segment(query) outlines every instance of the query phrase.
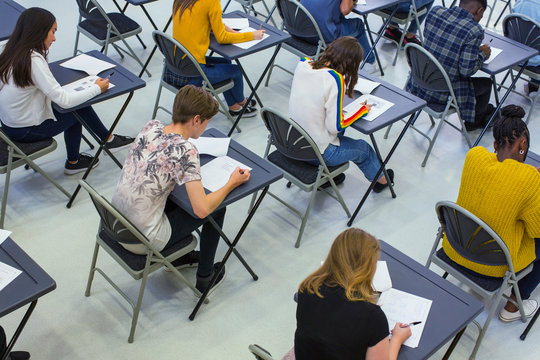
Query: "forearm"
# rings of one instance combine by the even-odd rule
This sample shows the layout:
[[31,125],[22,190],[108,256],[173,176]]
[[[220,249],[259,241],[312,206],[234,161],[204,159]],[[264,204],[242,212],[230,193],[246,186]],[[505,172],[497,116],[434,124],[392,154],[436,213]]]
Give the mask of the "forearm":
[[390,360],[395,360],[399,357],[398,356],[402,343],[396,340],[395,337],[392,337],[390,341],[389,357],[387,358]]

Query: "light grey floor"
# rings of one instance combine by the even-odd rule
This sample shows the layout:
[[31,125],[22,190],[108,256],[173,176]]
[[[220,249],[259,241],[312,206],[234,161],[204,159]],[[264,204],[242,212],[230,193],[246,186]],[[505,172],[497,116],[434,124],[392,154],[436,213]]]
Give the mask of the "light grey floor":
[[[322,194],[317,197],[300,249],[293,247],[300,221],[291,212],[269,197],[264,200],[238,247],[261,278],[255,283],[238,261],[232,258],[227,267],[227,281],[213,294],[211,304],[203,306],[194,322],[187,320],[195,302],[188,289],[168,273],[160,271],[152,275],[148,284],[134,344],[126,343],[130,321],[128,308],[102,278],[96,277],[91,298],[83,296],[98,220],[88,197],[82,192],[71,209],[66,209],[64,197],[39,176],[19,168],[13,175],[7,211],[6,228],[13,231],[12,238],[57,281],[57,289],[41,299],[16,348],[29,350],[36,359],[251,359],[246,347],[251,343],[260,343],[278,358],[292,346],[295,327],[295,304],[291,298],[299,282],[318,266],[336,235],[346,228],[346,216],[336,201]],[[433,205],[439,200],[456,200],[460,175],[467,146],[459,133],[446,126],[441,133],[426,167],[419,167],[428,143],[412,131],[407,133],[389,164],[396,172],[396,199],[392,199],[388,191],[370,196],[354,224],[374,234],[424,264],[438,228]],[[517,338],[526,325],[519,322],[506,324],[494,319],[479,351],[477,359],[535,359],[540,328],[534,328],[524,343]],[[78,13],[74,0],[19,0],[24,7],[45,6],[56,15],[58,23],[57,41],[51,48],[49,61],[71,56]],[[148,85],[136,93],[117,129],[122,134],[135,135],[150,117],[161,71],[161,57],[156,55],[149,68],[153,77],[144,77]],[[259,93],[265,104],[286,113],[292,77],[278,69],[267,88],[261,88]],[[233,138],[262,156],[266,140],[266,130],[259,118],[242,120],[242,132]],[[90,175],[89,182],[108,197],[112,195],[120,170],[106,157],[102,157],[100,166]],[[79,177],[65,177],[62,171],[65,158],[63,139],[59,137],[59,149],[41,161],[42,166],[69,189],[74,189]],[[354,208],[369,183],[353,164],[341,189],[349,207]],[[225,231],[232,234],[238,230],[246,214],[248,204],[247,199],[228,208]],[[130,294],[136,294],[139,283],[134,281],[104,255],[100,260],[103,267],[120,281]],[[402,53],[397,67],[386,66],[385,80],[402,87],[409,71]],[[251,78],[257,79],[271,54],[267,51],[242,60]],[[454,352],[452,359],[465,359],[472,349],[477,330],[470,326]],[[297,189],[286,189],[284,180],[272,185],[272,190],[302,206],[307,204],[308,196]],[[172,0],[163,0],[147,6],[159,26],[163,26],[169,17]],[[116,99],[95,107],[105,124],[110,124],[124,99]],[[141,35],[147,44],[151,45],[150,25],[139,8],[129,7],[128,14],[140,22],[145,30]],[[540,110],[538,106],[530,123],[532,151],[540,151],[538,132]],[[381,131],[376,134],[382,152],[388,151],[403,125],[393,127],[389,140],[383,140]],[[10,335],[23,313],[21,309],[0,320]],[[278,57],[279,62],[293,70],[297,60],[283,50]],[[395,52],[395,45],[382,44],[379,51],[387,64]],[[227,132],[229,124],[221,114],[210,125]],[[130,40],[136,51],[146,59],[150,50],[144,51],[136,40]],[[96,49],[95,45],[83,37],[81,43],[82,50]],[[123,64],[138,74],[139,68],[132,60],[125,60]],[[487,134],[481,144],[492,149],[491,134]],[[162,103],[172,105],[173,95],[165,92]],[[429,119],[423,114],[417,124],[428,127]],[[380,27],[380,20],[374,16],[370,20],[373,29]],[[511,96],[507,103],[523,103],[519,97]],[[158,118],[165,122],[169,121],[168,115],[160,111]],[[348,136],[361,137],[353,130],[348,130]],[[118,61],[118,56],[112,49],[108,54]],[[110,10],[113,2],[102,1]],[[218,257],[224,253],[224,247],[220,246]],[[442,350],[432,358],[442,358]]]

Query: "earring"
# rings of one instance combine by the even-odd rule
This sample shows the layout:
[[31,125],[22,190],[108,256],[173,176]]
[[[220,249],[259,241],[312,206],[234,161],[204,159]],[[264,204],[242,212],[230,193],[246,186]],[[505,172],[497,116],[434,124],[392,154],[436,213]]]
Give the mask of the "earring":
[[524,154],[524,150],[522,148],[519,152],[520,155],[523,155]]

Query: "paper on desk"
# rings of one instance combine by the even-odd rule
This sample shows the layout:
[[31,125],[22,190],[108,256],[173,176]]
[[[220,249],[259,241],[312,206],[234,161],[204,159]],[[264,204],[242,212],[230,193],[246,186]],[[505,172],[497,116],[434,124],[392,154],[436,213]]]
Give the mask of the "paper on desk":
[[484,61],[484,64],[488,64],[504,50],[498,48],[492,47],[490,47],[491,51],[490,57]]
[[249,27],[249,22],[247,18],[222,18],[224,24],[230,28],[232,29],[239,30],[244,29]]
[[227,155],[228,150],[230,142],[230,138],[228,137],[221,138],[209,137],[200,137],[197,139],[190,139],[189,141],[194,145],[195,145],[200,155],[201,154],[206,154],[214,156],[219,157]]
[[115,67],[117,65],[96,58],[85,54],[81,54],[77,56],[60,64],[60,66],[67,68],[86,72],[89,75],[96,75],[105,70]]
[[1,229],[0,230],[0,244],[1,244],[9,237],[12,232],[7,230]]
[[357,84],[354,86],[354,90],[361,92],[363,94],[370,94],[376,87],[380,85],[380,83],[372,81],[359,77],[358,80]]
[[251,170],[251,168],[227,156],[222,156],[214,159],[201,167],[201,175],[203,187],[212,192],[216,191],[225,185],[229,179],[233,171],[238,167],[245,169]]
[[392,283],[388,269],[386,261],[378,261],[376,271],[372,282],[372,286],[376,292],[383,292],[391,288],[392,288]]
[[355,3],[358,5],[366,5],[366,0],[359,0]]
[[[232,44],[243,49],[248,49],[255,45],[256,45],[265,39],[269,37],[269,35],[265,33],[262,39],[260,40],[254,40],[238,43]],[[244,33],[245,32],[252,32],[257,30],[250,27],[246,27],[248,28],[241,29],[240,32]]]
[[364,103],[367,99],[367,104],[371,104],[372,106],[370,111],[362,119],[369,121],[372,121],[382,114],[395,104],[388,101],[378,97],[371,95],[367,94],[361,96],[343,108],[343,112],[352,114],[356,112]]
[[10,283],[20,274],[23,272],[15,268],[4,263],[0,262],[0,291],[3,289]]
[[411,326],[412,335],[404,343],[404,345],[414,348],[418,347],[428,316],[431,307],[432,301],[406,292],[391,288],[381,294],[378,303],[381,307],[387,318],[390,330],[394,328],[396,322],[407,323],[411,323],[417,321],[422,321],[417,325]]
[[[67,84],[61,87],[65,90],[70,93],[74,93],[85,90],[91,87],[99,77],[97,76],[87,76],[87,77],[77,80],[71,83]],[[109,89],[110,89],[116,86],[110,82],[109,83]]]

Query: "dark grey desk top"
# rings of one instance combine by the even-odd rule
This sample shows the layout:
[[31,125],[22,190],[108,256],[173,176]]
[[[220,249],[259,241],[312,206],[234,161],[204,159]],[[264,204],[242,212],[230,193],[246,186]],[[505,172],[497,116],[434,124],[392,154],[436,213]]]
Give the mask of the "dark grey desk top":
[[[282,171],[268,161],[257,155],[235,141],[231,139],[230,145],[227,155],[232,158],[252,168],[250,178],[248,182],[239,186],[230,193],[220,205],[218,209],[225,207],[237,201],[258,191],[283,177]],[[192,208],[184,185],[180,186],[177,185],[171,194],[169,198],[186,211],[194,216]],[[206,129],[203,136],[210,137],[227,137],[217,129]],[[201,166],[205,164],[215,157],[208,155],[200,155]],[[206,193],[210,192],[205,189]]]
[[[59,112],[64,113],[73,111],[128,93],[143,87],[147,84],[144,81],[116,62],[112,60],[98,51],[94,50],[87,53],[86,54],[108,62],[116,64],[116,67],[104,71],[97,76],[105,77],[113,72],[115,73],[110,77],[110,81],[115,87],[75,107],[68,109],[64,109],[54,103],[53,106]],[[65,68],[59,65],[72,57],[49,64],[51,71],[60,84],[64,85],[88,76],[85,72]]]
[[[392,107],[374,120],[370,121],[360,119],[353,123],[351,127],[365,134],[370,134],[416,112],[426,106],[425,101],[381,79],[363,72],[358,76],[373,81],[381,83],[371,94],[378,97],[394,103]],[[345,95],[343,101],[343,107],[362,95],[359,91],[354,91],[354,95],[352,99]]]
[[[491,75],[493,75],[507,70],[521,63],[538,54],[537,50],[515,41],[502,35],[497,34],[490,31],[485,31],[484,39],[483,43],[487,43],[492,47],[498,48],[504,50],[500,54],[489,63],[482,66],[481,70]],[[488,41],[492,40],[491,43]]]
[[380,240],[381,252],[380,259],[386,261],[392,281],[392,286],[397,289],[432,300],[432,304],[418,348],[403,346],[399,354],[399,360],[415,360],[428,358],[451,339],[483,310],[483,303],[469,294],[386,243]]
[[9,237],[0,246],[0,261],[8,265],[17,268],[23,272],[13,281],[0,291],[0,317],[4,316],[17,309],[35,300],[56,288],[56,284],[54,280]]
[[231,44],[219,44],[212,33],[210,36],[210,42],[209,49],[229,60],[234,60],[260,51],[277,45],[290,39],[290,35],[283,31],[277,29],[261,20],[237,10],[231,13],[223,14],[223,18],[247,18],[251,27],[255,29],[261,29],[266,30],[266,34],[270,35],[269,37],[248,49],[243,49]]
[[134,5],[143,5],[148,3],[158,1],[156,0],[124,0],[128,3]]
[[14,29],[19,16],[25,9],[25,8],[12,0],[0,0],[0,41],[8,39]]
[[365,5],[360,4],[356,4],[353,8],[353,12],[360,15],[364,15],[380,10],[393,7],[397,4],[407,0],[367,0]]
[[529,151],[525,160],[525,163],[536,167],[540,167],[540,155],[537,154],[533,152]]

